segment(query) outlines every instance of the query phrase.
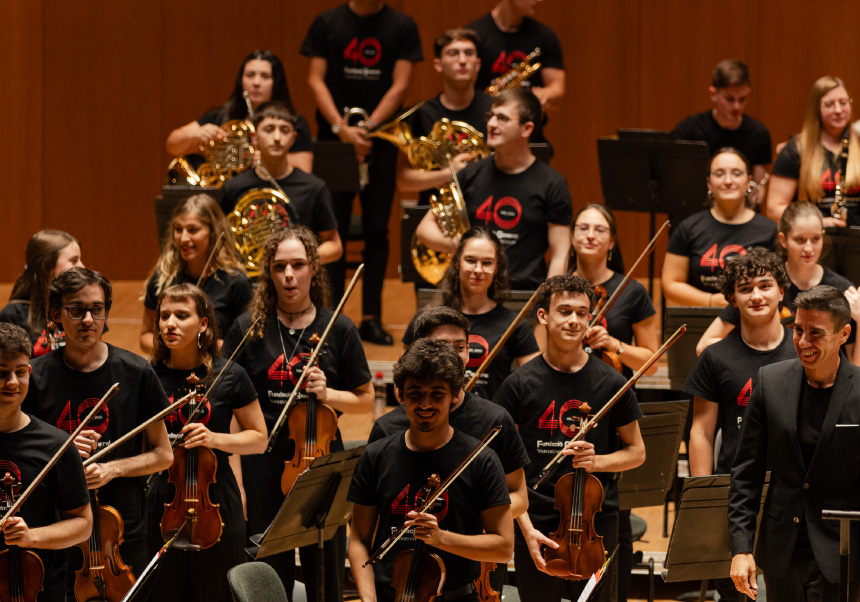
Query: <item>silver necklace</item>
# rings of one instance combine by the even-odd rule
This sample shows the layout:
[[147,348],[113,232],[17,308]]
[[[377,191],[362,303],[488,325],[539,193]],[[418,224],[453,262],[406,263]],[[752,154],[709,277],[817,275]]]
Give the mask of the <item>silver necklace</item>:
[[[298,339],[288,359],[285,351],[285,347],[282,335],[280,319],[276,315],[276,319],[278,327],[278,332],[284,360],[283,366],[285,371],[289,370],[289,366],[301,341],[307,326],[304,327],[299,335]],[[295,334],[295,329],[289,329],[290,336]]]

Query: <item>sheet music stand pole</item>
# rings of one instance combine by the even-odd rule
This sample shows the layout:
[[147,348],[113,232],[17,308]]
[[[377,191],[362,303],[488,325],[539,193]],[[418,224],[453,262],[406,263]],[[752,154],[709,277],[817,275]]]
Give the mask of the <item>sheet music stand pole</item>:
[[850,511],[822,510],[822,517],[823,519],[839,520],[840,526],[840,596],[839,598],[840,602],[848,602],[850,585],[849,576],[850,529],[850,523],[853,521],[860,521],[860,511]]

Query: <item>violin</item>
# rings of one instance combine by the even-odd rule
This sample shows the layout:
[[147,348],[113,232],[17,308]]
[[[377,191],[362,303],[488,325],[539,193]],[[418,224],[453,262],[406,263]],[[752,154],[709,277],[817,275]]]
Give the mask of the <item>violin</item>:
[[489,562],[481,562],[481,570],[479,578],[474,581],[475,586],[478,599],[482,602],[501,602],[501,593],[493,588],[491,581],[491,574],[495,571],[497,564]]
[[[602,350],[592,350],[592,352],[596,351],[602,361],[619,372],[623,372],[624,367],[618,356],[615,352],[611,352]],[[598,298],[595,308],[595,315],[601,315],[605,313],[603,309],[607,300],[607,293],[606,288],[602,285],[595,285],[594,291]],[[593,322],[590,326],[594,326]]]
[[[36,553],[29,550],[23,550],[13,545],[0,553],[0,599],[4,602],[35,602],[38,593],[43,590],[44,566],[41,559]],[[21,484],[8,470],[2,479],[2,487],[5,494],[7,506],[14,504],[16,496],[20,490]]]
[[[587,579],[599,571],[605,562],[606,554],[603,544],[603,537],[597,534],[594,525],[594,515],[602,509],[604,493],[603,486],[595,476],[586,472],[584,468],[577,468],[559,479],[555,487],[555,509],[561,514],[558,529],[549,535],[550,539],[558,544],[558,548],[554,549],[547,546],[543,550],[548,572],[554,576],[571,580]],[[582,403],[579,409],[582,415],[574,426],[574,430],[581,430],[591,411],[589,404]]]
[[[307,401],[298,402],[291,407],[287,417],[290,438],[295,442],[293,457],[285,465],[281,480],[281,489],[285,495],[289,493],[301,473],[308,469],[315,458],[329,455],[331,442],[337,437],[337,414],[330,406],[318,402],[315,394],[307,393]],[[314,332],[309,341],[311,345],[317,346],[321,338]],[[304,369],[306,371],[310,369],[312,363],[308,362]]]
[[124,522],[121,516],[114,507],[98,504],[97,489],[90,492],[90,502],[93,518],[93,526],[89,539],[76,545],[81,549],[83,560],[82,568],[76,572],[74,594],[77,602],[87,602],[95,600],[110,602],[121,602],[136,581],[131,568],[123,562],[118,548],[123,541]]
[[[392,577],[392,586],[395,590],[395,602],[431,602],[441,595],[446,577],[445,564],[439,556],[425,549],[426,545],[424,541],[415,538],[415,548],[402,551],[394,558]],[[416,506],[424,504],[428,497],[433,491],[439,487],[441,481],[439,475],[433,474],[428,479],[428,484],[421,488],[416,497]]]
[[[196,550],[209,548],[219,541],[223,530],[223,525],[218,504],[212,502],[209,493],[209,486],[216,481],[217,458],[213,450],[205,447],[194,447],[189,449],[180,444],[174,450],[174,462],[168,470],[168,481],[175,485],[175,493],[173,501],[165,504],[161,525],[162,536],[166,542],[187,520],[188,530],[188,537],[178,539],[173,546],[178,549],[192,549]],[[193,373],[186,378],[194,395],[188,403],[189,413],[189,423],[194,421],[201,408],[206,406],[206,397],[197,392],[201,380]]]

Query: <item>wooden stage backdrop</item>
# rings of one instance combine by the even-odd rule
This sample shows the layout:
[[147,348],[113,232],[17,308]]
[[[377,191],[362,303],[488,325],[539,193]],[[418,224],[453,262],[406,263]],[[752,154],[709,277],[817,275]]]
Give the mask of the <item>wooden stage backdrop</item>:
[[[133,2],[50,0],[6,0],[0,3],[0,106],[4,109],[5,159],[0,162],[0,196],[3,230],[0,257],[0,282],[13,280],[22,269],[25,241],[40,228],[65,229],[82,239],[84,261],[114,279],[142,279],[158,254],[153,206],[169,159],[163,144],[168,132],[227,99],[241,59],[253,48],[272,49],[283,59],[297,110],[313,121],[313,102],[306,85],[307,63],[297,50],[315,14],[337,1],[259,0],[253,3],[217,0],[184,0]],[[557,149],[553,165],[567,177],[576,208],[601,199],[595,141],[621,127],[670,128],[685,115],[709,108],[708,88],[712,66],[723,58],[740,58],[750,66],[754,85],[747,111],[769,127],[775,144],[799,129],[809,89],[816,78],[827,73],[844,77],[850,91],[860,90],[860,38],[841,24],[850,23],[857,3],[849,0],[658,0],[548,0],[539,5],[536,17],[554,28],[563,42],[568,89],[562,106],[551,114],[547,133]],[[432,39],[446,28],[463,25],[491,9],[493,0],[392,0],[389,4],[412,15],[418,22],[426,59],[415,71],[409,102],[429,97],[438,91],[438,78],[432,70]],[[647,240],[647,221],[630,214],[620,216],[624,256],[633,258]],[[392,251],[400,244],[396,210],[392,218]],[[397,252],[392,253],[388,275],[396,276]]]

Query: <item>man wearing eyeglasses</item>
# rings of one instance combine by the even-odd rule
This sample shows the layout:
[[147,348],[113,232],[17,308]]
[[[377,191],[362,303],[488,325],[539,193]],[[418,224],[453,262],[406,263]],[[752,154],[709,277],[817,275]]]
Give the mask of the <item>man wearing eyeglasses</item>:
[[[529,137],[542,117],[540,103],[532,92],[518,88],[499,93],[487,115],[487,143],[494,152],[493,156],[468,165],[459,172],[458,179],[464,196],[471,226],[487,226],[500,238],[508,253],[510,285],[514,289],[534,290],[548,277],[563,273],[570,245],[569,226],[572,219],[572,201],[565,178],[542,161],[538,161],[529,148]],[[440,252],[454,253],[459,239],[445,237],[432,212],[428,210],[416,232],[420,241],[430,248]],[[549,264],[543,259],[549,249]]]
[[[34,360],[29,393],[24,403],[24,410],[70,434],[80,421],[114,383],[119,383],[119,391],[75,440],[76,449],[84,459],[113,442],[167,406],[168,400],[151,366],[138,355],[105,343],[101,339],[111,304],[111,285],[103,275],[90,269],[76,267],[59,274],[51,283],[48,302],[49,318],[66,332],[66,346]],[[143,476],[168,468],[172,462],[172,451],[164,424],[158,421],[99,461],[85,468],[88,488],[99,492],[99,502],[117,509],[124,522],[124,542],[119,546],[122,559],[138,576],[148,562],[145,538]],[[72,550],[67,576],[79,567],[81,556]],[[149,451],[141,452],[145,442]]]
[[[850,335],[850,307],[844,295],[834,287],[820,285],[798,295],[793,340],[798,358],[761,368],[746,413],[734,462],[729,496],[728,521],[732,554],[731,576],[738,591],[756,598],[756,563],[762,569],[769,599],[779,600],[840,600],[839,522],[822,519],[822,510],[858,510],[860,504],[860,370],[839,351]],[[771,470],[770,483],[763,509],[754,557],[753,548],[765,471]],[[851,556],[851,601],[860,599],[859,571],[856,554]],[[860,524],[852,523],[852,541],[860,537]]]

